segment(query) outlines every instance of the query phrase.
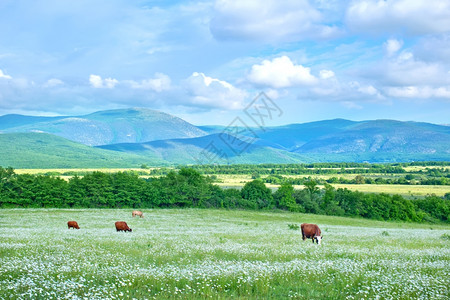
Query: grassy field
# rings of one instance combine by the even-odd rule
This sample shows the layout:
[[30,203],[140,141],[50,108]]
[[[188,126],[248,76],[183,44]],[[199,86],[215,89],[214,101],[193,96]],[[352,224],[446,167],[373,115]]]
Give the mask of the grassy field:
[[[0,298],[29,299],[132,299],[201,299],[205,298],[224,299],[232,298],[245,299],[290,298],[299,299],[448,299],[450,282],[450,226],[383,222],[282,212],[229,211],[223,210],[144,210],[145,219],[131,218],[131,210],[0,209]],[[315,245],[308,241],[301,241],[301,231],[289,229],[288,224],[299,224],[303,222],[319,223],[324,237],[322,245]],[[125,220],[134,231],[130,233],[115,232],[114,221]],[[78,220],[81,230],[67,230],[67,220]]]
[[[366,193],[377,193],[398,194],[406,196],[424,196],[434,194],[438,196],[444,196],[446,193],[450,193],[450,186],[446,185],[410,185],[388,184],[330,184],[336,188],[346,188],[353,191],[358,191]],[[217,175],[220,182],[216,183],[220,186],[225,187],[242,188],[245,184],[247,182],[251,181],[251,175]],[[273,190],[275,190],[280,186],[272,184],[265,184]],[[333,177],[328,175],[324,175],[320,176],[313,176],[313,178],[324,178]],[[356,174],[344,174],[347,175],[341,177],[354,178]],[[295,185],[294,189],[303,189],[304,185]],[[284,176],[287,177],[306,177],[310,175],[300,175],[298,176]],[[324,186],[319,185],[320,189]]]
[[408,195],[417,196],[424,196],[434,194],[438,196],[444,196],[445,194],[450,192],[450,186],[438,185],[406,185],[382,184],[378,185],[372,184],[361,184],[357,185],[353,184],[331,184],[336,188],[346,188],[353,191],[357,191],[371,193],[377,193],[398,194],[408,196]]

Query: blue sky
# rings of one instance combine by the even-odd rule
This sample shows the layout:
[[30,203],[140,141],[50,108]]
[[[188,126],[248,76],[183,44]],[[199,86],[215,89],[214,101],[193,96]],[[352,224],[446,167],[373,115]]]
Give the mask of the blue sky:
[[361,1],[318,0],[208,1],[53,0],[0,0],[0,115],[15,113],[31,115],[81,115],[100,110],[130,107],[145,107],[171,113],[195,124],[229,124],[236,116],[244,116],[243,111],[261,91],[265,92],[283,112],[266,125],[276,125],[336,118],[356,120],[375,119],[413,120],[444,124],[450,124],[450,1],[431,0]]

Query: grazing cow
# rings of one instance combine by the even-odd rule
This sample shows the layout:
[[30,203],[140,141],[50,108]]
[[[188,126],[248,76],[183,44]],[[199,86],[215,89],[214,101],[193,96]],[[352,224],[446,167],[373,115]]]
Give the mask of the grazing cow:
[[314,243],[316,240],[317,244],[321,244],[321,238],[322,240],[321,232],[320,228],[315,224],[311,224],[303,223],[302,225],[301,223],[302,239],[305,240],[307,239],[305,238],[311,238],[313,243]]
[[115,225],[117,232],[122,231],[127,231],[132,232],[132,229],[128,227],[127,223],[122,221],[118,221],[114,223],[116,224]]
[[80,228],[76,221],[68,221],[68,229],[72,228],[75,229],[80,229]]
[[140,218],[144,218],[143,212],[141,211],[136,210],[132,212],[132,217],[139,216]]

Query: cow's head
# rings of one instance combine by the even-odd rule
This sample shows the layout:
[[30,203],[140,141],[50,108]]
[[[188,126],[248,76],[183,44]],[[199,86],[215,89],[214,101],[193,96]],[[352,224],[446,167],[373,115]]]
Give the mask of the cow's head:
[[319,244],[320,246],[321,242],[321,241],[323,237],[321,236],[315,236],[314,239],[316,240],[317,244]]

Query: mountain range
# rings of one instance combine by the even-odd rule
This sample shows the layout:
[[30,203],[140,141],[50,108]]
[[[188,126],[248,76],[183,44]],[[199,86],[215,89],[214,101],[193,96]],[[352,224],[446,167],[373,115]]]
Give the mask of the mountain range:
[[0,116],[0,166],[11,166],[15,168],[136,167],[142,164],[151,165],[230,163],[301,163],[334,161],[377,162],[395,162],[425,160],[450,160],[450,126],[419,122],[406,122],[391,120],[354,121],[338,119],[263,128],[243,128],[237,131],[224,126],[215,125],[207,126],[196,126],[174,116],[162,112],[140,108],[101,111],[82,116],[46,117],[15,115]]

